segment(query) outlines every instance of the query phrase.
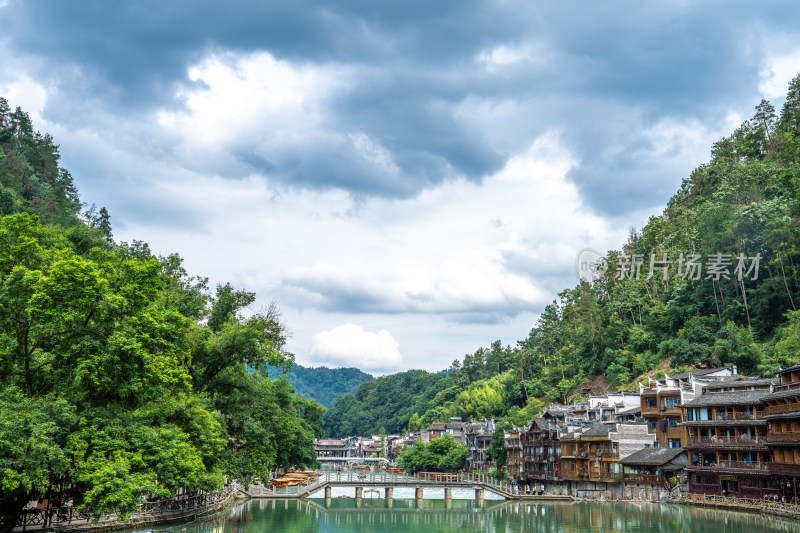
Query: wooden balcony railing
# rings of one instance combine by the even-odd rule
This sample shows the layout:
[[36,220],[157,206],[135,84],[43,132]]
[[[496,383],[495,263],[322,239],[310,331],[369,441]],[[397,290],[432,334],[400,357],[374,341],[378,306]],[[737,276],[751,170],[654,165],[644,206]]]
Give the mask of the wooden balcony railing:
[[623,480],[627,482],[648,483],[660,483],[661,480],[661,476],[653,474],[623,474]]
[[793,382],[793,383],[778,385],[774,386],[774,391],[777,392],[783,391],[800,389],[800,382]]
[[592,456],[598,459],[609,459],[616,458],[616,454],[610,451],[604,451],[600,452],[595,452]]
[[724,436],[708,437],[688,436],[688,445],[701,445],[705,447],[740,446],[763,445],[767,439],[762,435],[754,436]]
[[719,421],[736,421],[755,420],[759,419],[764,415],[764,411],[759,410],[752,412],[721,413],[716,413],[714,416],[714,420]]
[[723,460],[717,463],[703,464],[692,464],[691,468],[699,468],[711,470],[728,469],[743,470],[759,470],[763,471],[770,470],[770,463],[766,462],[749,461]]
[[764,408],[764,413],[766,415],[789,413],[796,412],[800,413],[800,402],[796,402],[798,403],[794,403],[775,405],[770,405]]
[[792,463],[776,462],[774,461],[770,463],[770,470],[776,472],[785,472],[800,473],[800,464],[796,463]]
[[618,482],[622,481],[622,473],[612,473],[602,472],[604,473],[594,474],[590,476],[590,480],[594,481],[594,480],[602,482]]
[[796,441],[800,442],[800,432],[796,431],[791,431],[787,432],[771,432],[767,434],[766,438],[767,442],[787,442]]

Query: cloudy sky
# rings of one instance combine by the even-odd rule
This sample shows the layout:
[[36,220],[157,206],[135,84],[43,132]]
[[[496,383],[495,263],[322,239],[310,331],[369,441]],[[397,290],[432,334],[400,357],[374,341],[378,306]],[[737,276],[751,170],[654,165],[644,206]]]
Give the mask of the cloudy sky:
[[260,307],[276,299],[294,333],[289,346],[303,365],[356,366],[376,374],[410,368],[439,369],[497,338],[510,345],[525,337],[542,309],[560,291],[577,283],[575,258],[582,248],[619,248],[631,226],[639,227],[660,211],[685,176],[708,157],[711,144],[749,117],[762,97],[779,106],[789,81],[800,69],[800,4],[793,2],[676,1],[672,2],[388,1],[78,1],[0,0],[0,95],[29,112],[38,130],[51,133],[60,145],[63,165],[73,173],[85,202],[109,208],[117,240],[145,240],[157,253],[179,252],[191,272],[257,292]]

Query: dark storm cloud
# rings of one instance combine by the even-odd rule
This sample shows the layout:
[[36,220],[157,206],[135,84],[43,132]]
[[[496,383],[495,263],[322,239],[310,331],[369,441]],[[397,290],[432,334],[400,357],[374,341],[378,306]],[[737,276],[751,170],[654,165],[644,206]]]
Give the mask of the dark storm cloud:
[[[275,180],[305,188],[340,188],[361,196],[410,197],[457,175],[477,182],[501,168],[506,160],[547,130],[555,130],[580,163],[569,175],[592,210],[619,215],[633,209],[662,204],[684,176],[679,175],[702,161],[669,163],[670,151],[639,138],[641,130],[656,126],[664,117],[719,123],[730,109],[757,103],[758,74],[762,66],[761,42],[770,32],[794,30],[800,7],[790,1],[765,6],[742,2],[669,3],[591,2],[277,2],[73,2],[14,0],[2,12],[8,45],[20,54],[42,57],[40,77],[60,87],[60,100],[87,99],[127,117],[162,107],[176,109],[176,87],[190,85],[186,70],[213,50],[244,52],[266,51],[279,59],[310,65],[343,64],[355,71],[355,86],[327,101],[325,128],[337,135],[358,130],[388,150],[400,173],[383,175],[332,145],[297,145],[295,157],[274,157],[243,146],[231,150],[233,164],[220,173],[234,178],[253,168]],[[514,142],[497,143],[477,124],[467,126],[453,111],[470,98],[491,104],[513,101],[525,115],[510,118],[507,125],[493,125]],[[492,68],[474,59],[494,46],[536,44],[533,60]],[[45,117],[85,127],[68,106],[47,107]]]

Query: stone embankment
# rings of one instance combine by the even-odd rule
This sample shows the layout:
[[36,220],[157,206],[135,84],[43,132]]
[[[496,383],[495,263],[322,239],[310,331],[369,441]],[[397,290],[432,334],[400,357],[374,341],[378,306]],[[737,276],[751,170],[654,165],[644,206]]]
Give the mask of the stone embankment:
[[18,533],[33,531],[37,532],[68,531],[99,531],[142,528],[146,526],[190,521],[202,516],[215,513],[234,501],[236,491],[233,486],[228,486],[220,492],[178,497],[154,502],[145,502],[137,512],[122,520],[116,515],[105,515],[97,517],[84,513],[72,507],[45,509],[33,509],[25,511],[12,531]]

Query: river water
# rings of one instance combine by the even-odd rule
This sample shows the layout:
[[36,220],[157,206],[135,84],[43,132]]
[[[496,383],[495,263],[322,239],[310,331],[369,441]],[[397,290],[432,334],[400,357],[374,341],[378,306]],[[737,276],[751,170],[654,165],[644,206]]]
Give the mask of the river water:
[[421,506],[414,500],[394,499],[389,509],[386,500],[365,498],[359,504],[353,499],[334,498],[326,508],[324,499],[290,500],[252,500],[235,506],[220,514],[187,524],[164,526],[178,533],[382,533],[407,532],[411,533],[482,532],[522,533],[649,532],[747,533],[800,532],[800,522],[731,511],[665,504],[635,504],[579,502],[535,503],[486,501],[481,508],[474,500],[423,500]]

